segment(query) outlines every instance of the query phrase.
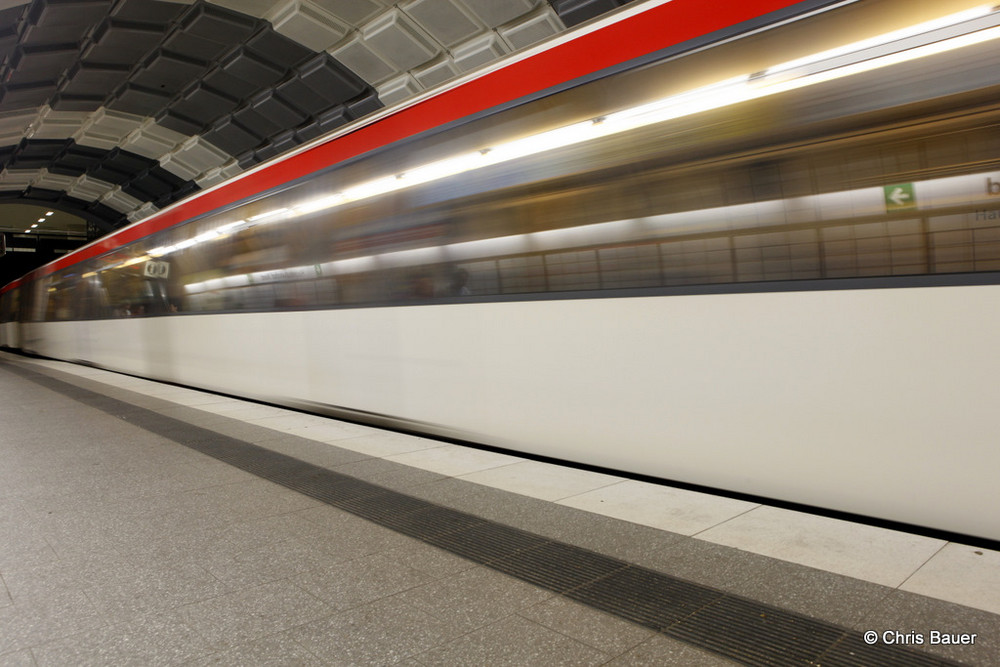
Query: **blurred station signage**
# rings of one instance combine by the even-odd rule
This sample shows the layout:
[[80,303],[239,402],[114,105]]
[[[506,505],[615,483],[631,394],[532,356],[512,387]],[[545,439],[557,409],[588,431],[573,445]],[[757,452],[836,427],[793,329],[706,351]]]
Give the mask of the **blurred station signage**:
[[883,186],[885,207],[887,212],[912,209],[916,207],[916,200],[913,183],[903,183],[901,184]]
[[144,266],[144,277],[155,279],[166,279],[169,275],[169,263],[164,261],[147,261]]

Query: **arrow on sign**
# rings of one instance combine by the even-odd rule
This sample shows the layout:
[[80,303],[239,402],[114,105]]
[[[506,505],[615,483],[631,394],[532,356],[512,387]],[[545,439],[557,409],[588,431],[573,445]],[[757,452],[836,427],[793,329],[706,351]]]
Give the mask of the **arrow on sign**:
[[916,196],[913,183],[902,183],[883,186],[883,193],[885,205],[887,212],[912,209],[916,207]]
[[898,206],[902,206],[911,196],[900,187],[895,187],[893,191],[889,194],[888,199]]

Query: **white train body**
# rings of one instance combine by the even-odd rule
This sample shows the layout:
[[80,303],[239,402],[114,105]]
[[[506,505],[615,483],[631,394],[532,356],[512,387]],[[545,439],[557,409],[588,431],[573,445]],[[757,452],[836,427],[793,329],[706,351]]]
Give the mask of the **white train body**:
[[[736,105],[709,106],[586,145],[572,143],[418,184],[349,197],[343,183],[375,184],[402,159],[398,179],[461,154],[514,126],[531,138],[582,119],[604,122],[594,90],[629,98],[671,72],[692,71],[689,88],[700,90],[707,71],[726,81],[743,48],[756,58],[764,45],[807,41],[819,25],[864,25],[834,12],[706,50],[609,77],[404,143],[259,200],[243,198],[195,217],[187,233],[178,224],[129,245],[21,281],[22,317],[2,324],[2,344],[53,358],[87,362],[107,369],[584,464],[991,540],[1000,540],[1000,458],[996,417],[1000,399],[1000,184],[997,93],[1000,88],[1000,49],[988,41],[767,96],[750,95]],[[997,29],[1000,18],[988,12],[949,25],[928,44],[963,34]],[[125,273],[131,261],[153,262],[170,277],[153,289],[150,274]],[[309,210],[305,218],[254,231],[247,221]],[[305,205],[335,188],[340,198],[318,214]],[[60,315],[60,289],[88,304]],[[131,275],[142,303],[114,296]],[[908,82],[876,96],[871,87],[894,81]],[[654,183],[679,184],[678,192],[660,193]],[[295,223],[309,232],[290,241]],[[316,249],[330,239],[329,257]]]

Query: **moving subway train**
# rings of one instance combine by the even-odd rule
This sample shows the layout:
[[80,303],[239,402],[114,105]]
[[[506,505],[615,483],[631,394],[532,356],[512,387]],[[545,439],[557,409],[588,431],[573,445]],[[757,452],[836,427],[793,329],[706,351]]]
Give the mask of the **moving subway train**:
[[[2,344],[32,353],[361,420],[655,477],[994,540],[1000,539],[996,414],[1000,393],[1000,11],[960,0],[811,3],[787,6],[780,21],[750,23],[752,2],[704,16],[688,1],[643,3],[352,127],[159,213],[8,285],[2,293]],[[702,22],[695,28],[679,20],[684,10]]]

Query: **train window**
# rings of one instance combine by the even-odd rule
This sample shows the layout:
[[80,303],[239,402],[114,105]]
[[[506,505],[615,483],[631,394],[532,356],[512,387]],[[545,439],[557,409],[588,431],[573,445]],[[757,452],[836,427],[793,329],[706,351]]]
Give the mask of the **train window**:
[[654,287],[659,286],[662,280],[658,247],[653,245],[604,248],[599,251],[599,257],[602,286],[607,289]]
[[521,293],[542,292],[546,291],[545,265],[541,256],[524,256],[502,259],[497,262],[502,293]]
[[15,288],[0,295],[0,322],[11,322],[16,320],[18,316],[19,306],[19,290]]
[[452,296],[491,295],[500,294],[500,284],[497,264],[493,261],[482,261],[459,265],[456,270],[465,271],[465,292],[461,291],[460,282],[458,288],[452,290]]
[[578,290],[594,290],[600,288],[600,273],[597,258],[597,252],[593,250],[553,253],[545,256],[545,263],[549,291]]

